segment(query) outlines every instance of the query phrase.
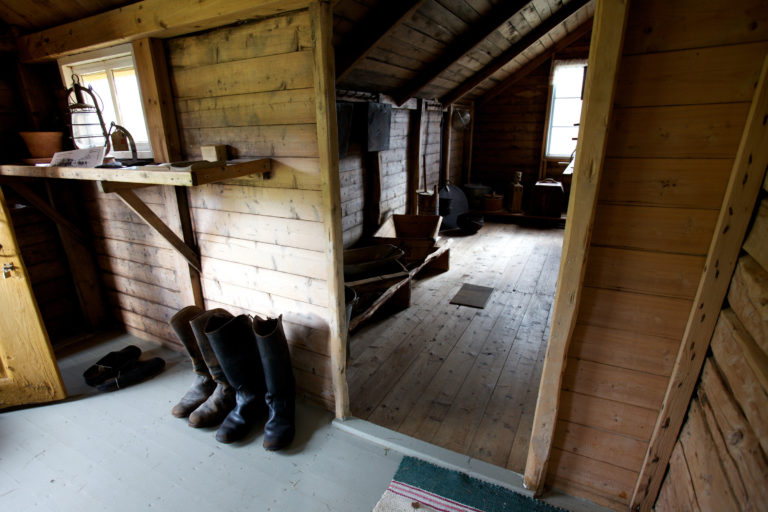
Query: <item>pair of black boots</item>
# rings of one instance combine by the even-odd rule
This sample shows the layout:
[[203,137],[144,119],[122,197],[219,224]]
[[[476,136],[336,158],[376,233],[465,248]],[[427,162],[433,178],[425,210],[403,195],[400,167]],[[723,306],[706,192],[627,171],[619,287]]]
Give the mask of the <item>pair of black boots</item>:
[[245,315],[235,316],[220,308],[204,312],[196,306],[188,306],[173,316],[169,322],[189,354],[196,377],[192,385],[172,411],[173,416],[189,418],[190,427],[206,427],[221,424],[215,438],[222,443],[236,442],[246,436],[256,424],[266,417],[263,446],[268,450],[278,450],[290,444],[295,434],[295,386],[288,348],[282,325],[282,317],[264,319],[257,316],[253,319]]

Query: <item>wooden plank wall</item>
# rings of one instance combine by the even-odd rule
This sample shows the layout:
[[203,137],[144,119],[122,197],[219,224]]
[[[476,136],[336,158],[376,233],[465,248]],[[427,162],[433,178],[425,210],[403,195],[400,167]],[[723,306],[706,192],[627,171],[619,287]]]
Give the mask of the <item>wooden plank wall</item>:
[[476,116],[472,156],[472,172],[471,181],[491,186],[495,192],[503,194],[512,180],[514,171],[523,171],[523,184],[527,190],[531,190],[538,177],[541,153],[542,137],[545,129],[550,63],[548,60],[504,92],[487,102],[478,101],[475,108]]
[[[316,133],[312,56],[308,13],[304,11],[170,40],[166,45],[182,147],[186,159],[201,158],[201,144],[227,144],[230,158],[271,157],[274,161],[271,178],[251,177],[189,189],[189,202],[202,264],[201,278],[206,308],[222,307],[234,314],[283,315],[299,392],[333,410],[334,403],[329,360],[325,241],[323,235],[321,186]],[[116,200],[94,192],[92,202],[100,218],[94,227],[101,234],[103,268],[112,299],[127,328],[138,335],[167,343],[175,340],[166,321],[181,306],[171,250]],[[159,186],[136,191],[162,219],[166,216]]]
[[727,300],[729,304],[721,312],[711,342],[711,349],[671,459],[655,505],[656,511],[697,510],[762,510],[768,502],[768,488],[764,485],[768,478],[768,265],[768,239],[764,236],[768,225],[768,199],[763,199],[753,227],[744,246],[746,252],[740,259],[731,282]]
[[[416,128],[411,126],[411,109],[393,107],[390,128],[390,145],[388,150],[381,152],[381,193],[380,210],[383,217],[389,214],[406,214],[407,199],[408,161],[409,148]],[[349,247],[358,242],[363,234],[363,230],[365,199],[364,176],[367,159],[365,149],[366,141],[364,131],[352,129],[347,155],[339,161],[341,185],[342,222],[344,246]],[[422,158],[419,164],[421,190],[424,182],[423,175],[426,166],[427,182],[430,189],[439,182],[441,113],[437,110],[428,110],[422,119]],[[366,103],[360,103],[356,105],[364,106]],[[461,162],[461,153],[458,158]]]
[[763,1],[751,0],[736,9],[728,1],[709,2],[704,10],[700,3],[690,0],[673,3],[658,0],[631,3],[611,130],[579,315],[572,341],[562,392],[562,402],[548,476],[550,484],[618,510],[625,509],[632,494],[688,317],[763,57],[768,49],[768,25]]

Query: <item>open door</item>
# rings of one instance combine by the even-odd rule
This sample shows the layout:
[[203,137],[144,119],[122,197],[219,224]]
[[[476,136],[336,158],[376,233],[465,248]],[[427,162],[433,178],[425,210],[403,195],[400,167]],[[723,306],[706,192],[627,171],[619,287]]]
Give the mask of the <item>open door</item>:
[[0,409],[12,406],[51,401],[66,398],[66,393],[47,333],[42,320],[21,255],[11,221],[4,195],[0,192]]

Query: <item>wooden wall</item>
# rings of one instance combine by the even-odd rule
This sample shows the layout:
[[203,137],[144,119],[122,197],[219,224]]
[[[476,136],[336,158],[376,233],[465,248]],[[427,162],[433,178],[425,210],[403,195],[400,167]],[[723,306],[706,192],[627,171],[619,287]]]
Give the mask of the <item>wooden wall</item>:
[[[269,157],[274,159],[271,178],[250,177],[188,190],[193,225],[202,260],[201,279],[206,308],[222,307],[234,314],[283,315],[299,392],[333,410],[333,400],[328,341],[327,273],[315,114],[313,65],[308,12],[299,12],[167,41],[167,54],[183,151],[187,159],[201,158],[201,144],[227,144],[230,158]],[[100,258],[105,281],[118,313],[131,333],[168,343],[175,340],[166,320],[181,306],[173,255],[168,247],[117,200],[91,190],[91,204],[99,220],[93,222],[101,245]],[[162,219],[165,215],[161,186],[137,192]]]
[[577,326],[572,339],[561,395],[562,400],[548,475],[550,484],[618,510],[625,509],[634,489],[689,314],[763,57],[768,49],[768,25],[763,2],[752,0],[737,8],[725,1],[709,2],[706,9],[692,0],[672,3],[655,1],[631,3],[613,115]]
[[472,156],[472,181],[490,186],[498,193],[505,193],[508,184],[512,181],[514,171],[523,171],[524,175],[523,183],[528,190],[537,181],[541,155],[542,139],[545,128],[551,62],[547,61],[501,94],[486,102],[479,100],[475,107],[476,116]]
[[[380,152],[381,172],[381,196],[379,208],[383,219],[389,214],[402,214],[407,212],[408,186],[408,163],[409,153],[415,142],[417,127],[413,125],[413,111],[407,106],[403,108],[392,108],[392,115],[390,127],[390,145],[388,150]],[[346,156],[340,159],[339,165],[341,176],[342,225],[345,248],[358,243],[363,235],[365,200],[366,196],[365,179],[366,166],[372,165],[370,159],[374,157],[365,151],[366,143],[364,128],[352,130],[349,148]],[[425,111],[421,121],[421,158],[419,164],[419,175],[420,191],[424,188],[424,173],[426,168],[427,183],[429,190],[439,183],[440,163],[441,112],[438,107],[433,107]],[[365,106],[364,102],[355,105]]]
[[768,479],[768,237],[768,200],[764,199],[758,209],[757,217],[744,246],[746,253],[740,259],[731,282],[726,306],[721,312],[711,342],[711,348],[678,440],[675,447],[654,508],[658,511],[695,510],[762,510],[768,502],[768,489],[765,484]]

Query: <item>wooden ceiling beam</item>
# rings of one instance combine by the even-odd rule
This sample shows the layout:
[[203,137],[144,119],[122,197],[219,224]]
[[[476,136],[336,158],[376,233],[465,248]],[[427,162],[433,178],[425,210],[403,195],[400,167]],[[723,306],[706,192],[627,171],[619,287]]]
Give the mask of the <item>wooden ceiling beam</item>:
[[468,31],[457,38],[437,59],[427,65],[396,94],[396,103],[401,104],[417,94],[433,80],[452,65],[473,48],[483,41],[525,6],[529,3],[529,0],[515,0],[500,3],[478,22],[472,25]]
[[483,104],[495,98],[508,89],[514,84],[525,77],[540,66],[589,33],[592,28],[593,17],[589,17],[578,27],[543,53],[529,61],[511,75],[506,80],[487,92],[486,94],[481,97],[478,103]]
[[456,88],[439,99],[444,106],[454,103],[523,52],[557,26],[589,2],[591,0],[571,0],[539,25],[526,34],[498,57],[482,69],[473,75]]
[[336,79],[338,83],[360,62],[385,38],[389,35],[402,23],[408,19],[423,5],[426,0],[400,0],[389,2],[383,2],[380,8],[374,10],[350,36],[346,37],[335,53],[336,67]]
[[308,0],[143,0],[136,3],[17,38],[20,59],[24,62],[37,62],[56,59],[64,56],[150,37],[166,38],[207,29],[252,18],[306,8]]

